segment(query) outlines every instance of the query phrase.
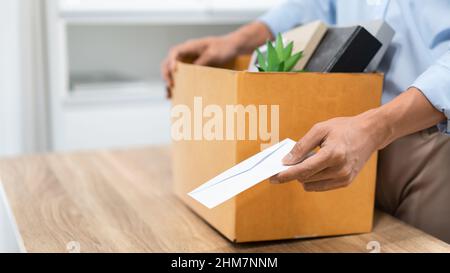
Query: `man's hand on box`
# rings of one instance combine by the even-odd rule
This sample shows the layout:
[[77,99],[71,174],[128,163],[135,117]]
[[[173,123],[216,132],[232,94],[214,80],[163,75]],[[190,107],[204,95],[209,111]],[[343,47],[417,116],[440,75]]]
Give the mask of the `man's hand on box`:
[[[241,27],[241,28],[224,36],[210,37],[199,39],[191,40],[176,46],[171,49],[167,57],[163,62],[161,66],[161,72],[163,77],[166,82],[169,91],[174,86],[172,75],[176,68],[176,64],[177,60],[188,59],[199,65],[219,66],[228,62],[240,54],[250,54],[256,48],[263,44],[266,40],[274,38],[268,26],[258,20]],[[170,96],[170,92],[167,94]]]
[[[370,110],[360,115],[353,117],[333,119],[316,125],[299,141],[283,162],[287,165],[293,165],[290,169],[275,176],[271,180],[276,183],[280,183],[297,180],[302,183],[306,191],[327,191],[348,186],[360,171],[373,152],[382,149],[394,141],[402,137],[438,124],[446,119],[444,113],[437,110],[418,88],[410,88],[392,101],[376,109]],[[311,151],[320,146],[320,149],[315,155],[310,156]]]
[[161,68],[162,75],[168,87],[173,87],[172,73],[176,70],[176,61],[184,59],[188,59],[192,60],[194,64],[215,66],[223,64],[232,59],[237,55],[237,47],[228,34],[227,36],[213,37],[191,40],[185,42],[172,48],[167,57],[162,63]]
[[[349,185],[361,170],[370,157],[377,149],[376,136],[372,135],[373,131],[367,121],[361,116],[356,117],[338,118],[316,124],[296,145],[290,153],[283,159],[283,163],[293,167],[271,178],[272,183],[283,183],[295,180],[301,182],[305,190],[311,192],[319,192],[332,190],[345,187]],[[311,155],[311,153],[316,147],[320,147],[317,153]]]

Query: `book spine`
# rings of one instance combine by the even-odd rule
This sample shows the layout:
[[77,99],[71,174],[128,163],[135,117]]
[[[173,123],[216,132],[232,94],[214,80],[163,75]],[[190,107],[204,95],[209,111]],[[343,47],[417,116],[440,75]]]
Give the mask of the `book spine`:
[[349,38],[345,43],[339,50],[337,53],[327,66],[324,72],[333,72],[334,67],[335,67],[338,62],[342,57],[350,46],[361,31],[362,27],[361,26],[357,26],[357,27],[354,31],[350,36]]

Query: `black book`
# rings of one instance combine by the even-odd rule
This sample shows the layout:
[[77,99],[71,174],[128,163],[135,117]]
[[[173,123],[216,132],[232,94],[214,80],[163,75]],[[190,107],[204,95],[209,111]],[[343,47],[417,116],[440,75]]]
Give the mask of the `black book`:
[[379,41],[364,28],[361,26],[354,26],[356,27],[330,28],[308,63],[305,70],[312,72],[331,72],[354,73],[363,72],[370,63],[382,46],[381,42]]

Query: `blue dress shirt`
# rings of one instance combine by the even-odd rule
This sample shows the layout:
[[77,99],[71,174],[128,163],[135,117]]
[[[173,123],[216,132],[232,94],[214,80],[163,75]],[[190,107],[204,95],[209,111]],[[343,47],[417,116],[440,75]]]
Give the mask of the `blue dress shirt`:
[[[331,25],[337,25],[341,26],[361,24],[363,22],[379,19],[383,19],[393,27],[396,32],[393,40],[378,70],[385,73],[385,86],[383,94],[383,103],[387,103],[404,91],[413,86],[421,90],[430,102],[450,120],[450,0],[311,0],[288,0],[266,13],[259,19],[268,25],[274,34],[286,31],[298,25],[315,20],[321,20]],[[450,135],[450,122],[446,122],[439,127],[446,133]]]

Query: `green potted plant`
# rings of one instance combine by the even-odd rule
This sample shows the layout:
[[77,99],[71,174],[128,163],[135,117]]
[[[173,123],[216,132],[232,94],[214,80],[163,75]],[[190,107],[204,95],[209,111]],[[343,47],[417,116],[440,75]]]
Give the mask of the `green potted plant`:
[[303,72],[301,71],[293,71],[294,68],[303,56],[303,51],[298,52],[293,54],[293,48],[294,44],[291,41],[285,48],[283,41],[282,35],[280,33],[276,36],[275,47],[272,42],[268,41],[266,42],[267,51],[263,54],[260,49],[256,49],[257,55],[257,67],[260,72]]

